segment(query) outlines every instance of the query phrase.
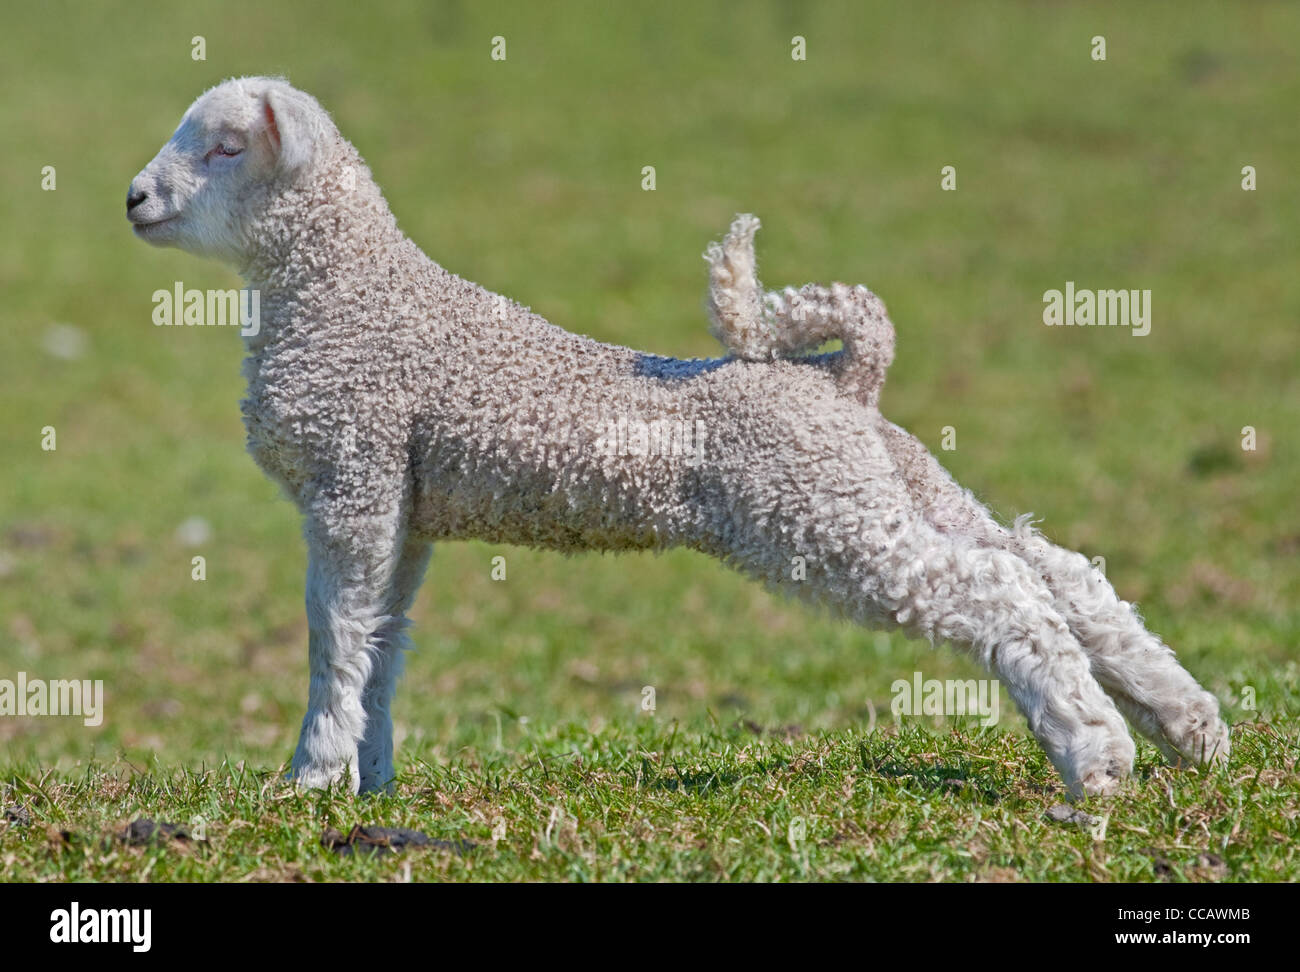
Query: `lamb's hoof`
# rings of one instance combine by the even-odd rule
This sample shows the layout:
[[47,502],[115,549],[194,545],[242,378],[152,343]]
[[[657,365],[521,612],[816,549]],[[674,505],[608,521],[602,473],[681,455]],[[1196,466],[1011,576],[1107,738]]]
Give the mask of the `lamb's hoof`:
[[1217,700],[1207,692],[1190,704],[1175,718],[1162,725],[1162,729],[1179,760],[1191,765],[1203,765],[1220,764],[1227,761],[1231,747],[1229,726],[1220,718]]
[[355,795],[359,792],[360,778],[354,767],[346,763],[333,765],[327,764],[318,764],[294,765],[287,778],[297,786],[304,789],[328,789],[335,787],[346,790]]
[[1076,800],[1091,796],[1108,797],[1117,793],[1130,776],[1136,754],[1136,748],[1132,739],[1125,733],[1111,739],[1095,753],[1090,755],[1083,766],[1074,766],[1074,771],[1067,776],[1067,786],[1070,799]]
[[1068,788],[1069,796],[1073,801],[1093,796],[1108,797],[1118,792],[1128,777],[1128,768],[1115,764],[1103,770],[1097,770],[1070,784]]

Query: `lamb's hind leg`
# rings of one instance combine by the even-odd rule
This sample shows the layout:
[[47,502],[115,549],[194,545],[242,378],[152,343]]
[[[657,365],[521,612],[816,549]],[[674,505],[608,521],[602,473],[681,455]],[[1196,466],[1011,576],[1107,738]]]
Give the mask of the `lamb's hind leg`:
[[394,571],[384,603],[384,619],[371,639],[372,668],[362,693],[362,704],[365,715],[365,731],[358,747],[360,793],[391,789],[394,776],[391,702],[404,665],[404,652],[412,646],[407,630],[410,623],[406,615],[412,605],[430,559],[431,543],[410,538],[405,544]]
[[1172,760],[1183,759],[1197,763],[1226,758],[1229,750],[1228,727],[1220,720],[1218,702],[1178,663],[1173,651],[1147,630],[1130,604],[1121,600],[1106,579],[1080,554],[1056,546],[1030,529],[1007,530],[966,490],[957,485],[923,445],[902,430],[881,420],[884,439],[920,513],[941,532],[959,535],[1020,556],[1043,578],[1053,595],[1055,605],[1088,655],[1094,676],[1132,724]]
[[1013,532],[1010,546],[1043,576],[1075,633],[1088,651],[1094,674],[1135,726],[1158,746],[1172,762],[1180,759],[1197,764],[1225,760],[1230,748],[1228,726],[1221,720],[1217,699],[1205,689],[1179,663],[1173,651],[1147,630],[1130,603],[1121,600],[1107,580],[1083,555],[1054,545],[1028,529]]
[[880,579],[873,601],[909,632],[966,647],[1001,679],[1073,795],[1112,793],[1131,770],[1135,749],[1120,713],[1093,676],[1086,654],[1055,607],[1052,593],[1031,566],[1016,555],[943,534],[918,518],[895,522],[893,541],[875,546],[868,569]]

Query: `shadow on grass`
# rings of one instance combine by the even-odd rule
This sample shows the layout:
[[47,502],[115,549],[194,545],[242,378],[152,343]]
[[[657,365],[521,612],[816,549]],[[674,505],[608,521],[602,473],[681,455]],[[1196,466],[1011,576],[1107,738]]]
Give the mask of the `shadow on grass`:
[[977,774],[972,774],[968,766],[960,762],[954,765],[906,763],[892,760],[886,762],[864,763],[864,770],[897,781],[901,788],[920,792],[969,794],[988,806],[996,803],[1002,798],[998,790]]
[[[914,792],[958,796],[989,805],[998,803],[1003,798],[997,787],[984,775],[974,770],[964,761],[947,764],[931,764],[894,759],[873,760],[863,754],[860,765],[867,773],[890,781],[899,788]],[[816,764],[801,757],[773,756],[746,764],[743,768],[684,770],[674,764],[661,768],[643,759],[639,773],[641,786],[656,790],[703,795],[731,788],[748,779],[795,773],[821,773]]]

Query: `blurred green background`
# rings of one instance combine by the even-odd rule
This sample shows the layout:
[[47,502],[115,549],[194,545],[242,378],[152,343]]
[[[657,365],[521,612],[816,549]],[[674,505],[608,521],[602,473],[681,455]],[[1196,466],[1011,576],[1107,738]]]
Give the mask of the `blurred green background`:
[[[368,161],[406,232],[440,263],[580,333],[666,355],[715,355],[703,312],[704,248],[739,210],[760,214],[762,275],[769,286],[835,279],[869,285],[887,300],[899,337],[883,410],[938,451],[943,426],[955,427],[958,447],[940,459],[1000,515],[1034,511],[1056,541],[1106,559],[1109,576],[1239,720],[1296,710],[1300,583],[1298,311],[1300,7],[1269,3],[729,4],[274,3],[9,4],[0,41],[0,128],[6,135],[0,219],[0,676],[103,678],[108,717],[93,731],[73,719],[0,719],[0,759],[70,765],[91,757],[187,767],[228,757],[273,767],[290,755],[305,698],[304,556],[296,513],[243,453],[239,338],[227,329],[155,329],[150,295],[158,288],[234,286],[225,268],[134,241],[123,216],[126,188],[200,92],[230,75],[280,73],[318,97]],[[541,725],[633,723],[643,684],[657,687],[658,720],[845,727],[888,705],[894,678],[973,672],[962,658],[815,616],[694,555],[572,558],[472,544],[440,547],[415,611],[415,652],[398,702],[399,762],[454,759],[463,746],[514,744]],[[1152,333],[1042,326],[1042,293],[1073,279],[1080,287],[1152,289]],[[939,191],[943,165],[957,167],[958,191]],[[1241,166],[1257,167],[1258,191],[1241,190]],[[494,555],[507,556],[507,581],[489,579]],[[807,38],[807,61],[791,60],[792,36]],[[207,581],[190,580],[194,555],[207,558]],[[41,450],[41,428],[57,428],[57,451]],[[1107,37],[1107,61],[1089,58],[1096,34]],[[42,166],[56,167],[56,191],[41,191]],[[489,58],[493,36],[506,37],[507,60]],[[1258,449],[1241,450],[1242,427],[1257,429]],[[1258,712],[1242,711],[1244,685],[1255,688]],[[657,189],[641,189],[644,165],[656,166]],[[205,38],[206,61],[191,59],[193,37]]]

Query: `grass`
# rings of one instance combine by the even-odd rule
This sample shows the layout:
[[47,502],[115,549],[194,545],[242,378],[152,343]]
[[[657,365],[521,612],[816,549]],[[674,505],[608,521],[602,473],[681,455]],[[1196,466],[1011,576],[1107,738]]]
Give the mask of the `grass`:
[[[36,880],[323,881],[355,880],[740,881],[1284,880],[1294,876],[1294,758],[1273,728],[1259,722],[1238,727],[1238,764],[1209,775],[1171,771],[1147,753],[1137,766],[1140,785],[1120,797],[1085,808],[1106,824],[1102,840],[1090,825],[1055,822],[1047,812],[1062,800],[1041,753],[1024,736],[959,728],[937,734],[915,727],[788,734],[732,724],[690,732],[652,724],[623,724],[595,732],[564,722],[533,730],[508,727],[502,748],[465,748],[446,762],[409,765],[395,795],[369,800],[361,810],[351,796],[299,791],[264,771],[226,764],[211,770],[97,765],[59,778],[30,771],[15,782],[11,796],[40,806],[42,822],[2,834],[5,872]],[[341,856],[320,843],[327,828],[347,832],[362,819],[368,824],[413,828],[448,842],[471,841],[473,847]],[[189,825],[191,838],[131,847],[117,835],[124,821],[145,816]]]
[[[743,18],[721,3],[626,7],[437,3],[224,4],[33,7],[11,12],[0,46],[0,129],[11,134],[0,192],[0,575],[0,677],[103,679],[107,718],[94,730],[73,719],[0,717],[0,803],[26,807],[31,824],[0,824],[0,874],[10,880],[379,879],[468,879],[1284,880],[1297,878],[1300,596],[1300,382],[1296,382],[1300,135],[1291,124],[1300,76],[1291,48],[1300,11],[1286,4],[756,4]],[[414,614],[416,645],[398,702],[400,790],[375,802],[290,791],[275,781],[293,746],[305,691],[304,557],[296,515],[242,451],[238,341],[233,334],[152,327],[150,295],[159,288],[233,286],[224,268],[131,240],[122,216],[125,189],[199,91],[231,74],[281,72],[320,98],[370,163],[407,233],[448,268],[524,302],[566,328],[666,355],[709,355],[700,253],[738,211],[757,211],[766,282],[862,281],[886,297],[900,337],[882,406],[1003,516],[1034,510],[1054,540],[1106,560],[1107,575],[1223,703],[1235,728],[1232,764],[1208,775],[1169,772],[1142,743],[1134,789],[1087,812],[1110,816],[1105,839],[1044,816],[1062,797],[1057,778],[1006,701],[998,728],[887,717],[895,678],[977,678],[963,657],[838,623],[774,598],[695,554],[580,559],[472,543],[440,547]],[[1042,293],[1065,283],[1153,290],[1152,334],[1042,327]],[[378,860],[336,856],[319,845],[324,828],[399,824],[478,845],[466,854],[421,850]],[[111,834],[138,817],[205,824],[206,841],[144,849],[121,847]],[[939,191],[940,167],[957,166],[958,191]],[[792,35],[808,38],[808,61],[789,59]],[[1108,61],[1087,57],[1096,33],[1107,35]],[[178,527],[198,516],[208,528],[198,543]],[[505,63],[487,56],[496,34],[508,38]],[[1258,191],[1240,189],[1245,164],[1257,167]],[[656,166],[657,190],[641,191],[642,166]],[[39,190],[45,165],[57,169],[57,190]],[[57,429],[57,451],[39,448],[44,426]],[[1257,429],[1258,449],[1240,449],[1242,427]],[[656,712],[641,712],[642,687],[655,688]],[[207,61],[191,60],[193,36],[206,38]],[[191,580],[193,556],[206,557],[207,580]],[[956,428],[957,449],[940,451],[943,427]],[[507,557],[507,580],[489,577],[496,555]]]

